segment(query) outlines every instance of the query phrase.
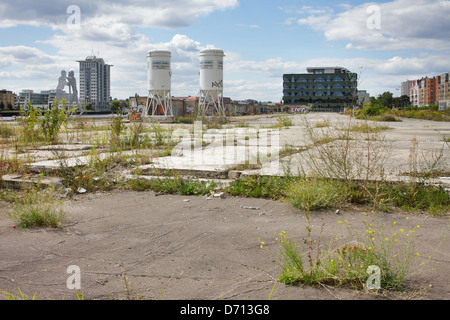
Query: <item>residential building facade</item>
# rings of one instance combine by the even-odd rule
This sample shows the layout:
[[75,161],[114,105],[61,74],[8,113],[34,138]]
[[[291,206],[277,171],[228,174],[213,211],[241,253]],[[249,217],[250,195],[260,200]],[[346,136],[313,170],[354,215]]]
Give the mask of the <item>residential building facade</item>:
[[438,101],[450,99],[450,90],[449,85],[450,71],[449,73],[445,73],[438,76],[437,85],[436,96]]
[[439,75],[432,78],[426,77],[417,80],[409,81],[402,83],[402,95],[403,93],[403,88],[407,86],[407,82],[409,83],[409,94],[411,105],[421,107],[435,105],[439,105],[441,101],[446,101],[450,99],[450,89],[448,84],[449,82],[450,73],[445,73],[440,75]]
[[10,110],[14,108],[16,104],[16,95],[11,91],[5,90],[7,89],[3,89],[1,90],[0,91],[0,110],[10,109]]
[[402,82],[401,87],[401,94],[402,96],[405,95],[409,97],[410,97],[410,91],[412,84],[413,86],[414,81],[408,80],[404,82]]
[[285,105],[293,105],[310,106],[312,111],[318,111],[339,112],[344,108],[356,105],[357,101],[357,75],[342,67],[312,67],[307,69],[307,73],[299,74],[283,74],[283,101]]
[[[23,108],[27,106],[30,100],[32,106],[38,108],[46,108],[52,105],[53,101],[56,97],[56,90],[54,89],[41,91],[40,93],[34,92],[34,90],[26,89],[27,90],[22,90],[19,94],[18,98],[19,108]],[[63,91],[62,98],[65,100],[67,104],[70,100],[70,94]]]
[[27,105],[28,107],[29,102],[35,107],[47,107],[48,105],[48,94],[42,93],[37,93],[30,89],[26,89],[19,92],[19,107],[24,109]]
[[88,56],[85,60],[79,61],[78,60],[80,69],[79,75],[80,79],[79,84],[79,101],[84,106],[91,103],[94,111],[109,111],[111,98],[110,89],[110,69],[112,65],[106,64],[102,58],[98,58],[95,56]]

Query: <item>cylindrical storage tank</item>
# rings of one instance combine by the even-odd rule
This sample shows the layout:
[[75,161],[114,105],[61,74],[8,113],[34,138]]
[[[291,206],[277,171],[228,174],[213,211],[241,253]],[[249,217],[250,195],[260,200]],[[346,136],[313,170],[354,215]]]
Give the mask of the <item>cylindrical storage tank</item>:
[[164,50],[153,50],[148,53],[148,72],[149,90],[154,91],[171,91],[171,52]]
[[219,49],[204,49],[199,52],[200,64],[200,69],[199,73],[200,77],[200,90],[221,91],[223,90],[223,62],[224,52]]

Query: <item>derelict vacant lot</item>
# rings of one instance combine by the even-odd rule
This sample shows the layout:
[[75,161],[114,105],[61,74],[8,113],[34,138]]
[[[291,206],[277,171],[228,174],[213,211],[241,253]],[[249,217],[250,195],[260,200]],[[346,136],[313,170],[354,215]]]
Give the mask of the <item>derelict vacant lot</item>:
[[[288,285],[278,282],[282,269],[277,263],[278,244],[277,238],[281,232],[287,232],[301,244],[308,235],[306,227],[311,226],[313,239],[325,246],[338,236],[347,236],[348,228],[364,233],[366,229],[363,219],[370,213],[371,206],[345,205],[337,215],[334,210],[312,210],[309,223],[304,212],[282,201],[229,196],[219,197],[161,194],[151,191],[110,190],[106,191],[78,194],[64,200],[66,218],[61,228],[12,228],[13,222],[8,214],[0,215],[0,288],[3,292],[2,298],[18,294],[18,289],[29,296],[38,293],[42,299],[76,299],[75,291],[67,288],[68,266],[75,265],[81,269],[81,289],[85,299],[123,299],[133,297],[148,299],[383,299],[449,299],[450,287],[447,280],[450,273],[450,258],[448,234],[449,222],[448,214],[433,215],[422,211],[406,212],[399,209],[387,212],[374,212],[377,221],[391,227],[395,221],[395,231],[417,229],[412,273],[406,279],[411,290],[399,293],[375,293],[368,291],[356,291],[342,287],[337,288],[324,284],[316,288],[310,286]],[[445,140],[450,134],[448,123],[405,119],[401,122],[382,124],[390,127],[382,132],[390,142],[389,157],[385,164],[391,177],[403,177],[409,166],[413,138],[420,154],[424,155],[442,152],[443,164],[448,163],[449,149]],[[305,132],[302,116],[293,116],[290,126],[280,127],[282,146],[303,147]],[[237,118],[236,122],[245,121],[254,126],[270,126],[276,123],[276,115]],[[345,116],[333,114],[310,114],[306,116],[312,124],[345,120]],[[293,153],[289,163],[297,169],[302,153]],[[436,176],[436,182],[447,186],[447,177]],[[2,202],[1,209],[4,214],[11,211],[7,202]]]

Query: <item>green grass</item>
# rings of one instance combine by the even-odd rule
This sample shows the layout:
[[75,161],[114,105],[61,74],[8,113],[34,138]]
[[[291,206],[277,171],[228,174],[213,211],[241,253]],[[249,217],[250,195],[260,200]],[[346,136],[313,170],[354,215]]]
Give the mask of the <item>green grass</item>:
[[[289,231],[283,231],[277,234],[275,241],[277,253],[273,254],[282,271],[279,277],[280,282],[290,285],[306,285],[317,287],[328,285],[339,287],[348,287],[359,290],[367,288],[371,274],[369,269],[375,266],[379,268],[380,283],[380,289],[392,291],[403,291],[407,289],[406,278],[412,271],[415,265],[414,258],[420,256],[414,247],[420,226],[410,226],[406,229],[399,229],[394,221],[391,225],[384,225],[378,222],[373,214],[367,221],[368,216],[364,213],[362,219],[365,225],[365,230],[358,231],[351,226],[348,221],[338,221],[337,229],[342,231],[335,235],[330,234],[330,240],[323,244],[322,230],[319,235],[311,236],[312,228],[309,222],[306,228],[309,236],[295,241]],[[261,248],[270,251],[267,245],[260,238]]]
[[384,122],[402,122],[402,120],[398,118],[389,110],[390,111],[379,115],[372,115],[358,114],[356,117],[356,119],[373,121]]
[[9,139],[7,138],[13,137],[17,135],[17,129],[12,126],[7,124],[7,123],[0,122],[0,137],[4,139]]
[[52,189],[44,190],[40,190],[35,187],[31,187],[24,191],[22,197],[16,198],[13,204],[13,211],[11,214],[12,219],[16,222],[18,227],[24,228],[39,227],[44,227],[57,228],[61,227],[65,217],[65,211],[60,200],[56,196]]
[[450,109],[440,111],[435,107],[430,108],[426,107],[420,108],[416,107],[402,110],[393,110],[385,108],[377,109],[377,112],[371,112],[367,109],[358,110],[356,117],[358,119],[370,120],[375,121],[386,121],[386,122],[403,121],[398,118],[408,118],[447,122],[450,121]]
[[320,121],[315,124],[316,129],[317,128],[320,128],[329,127],[330,125],[328,120],[322,120],[324,121]]
[[349,204],[368,205],[377,210],[386,211],[391,211],[395,208],[411,211],[424,211],[436,215],[445,215],[450,209],[450,196],[446,190],[440,187],[419,183],[376,181],[346,181],[334,179],[308,179],[297,177],[252,176],[242,178],[232,182],[230,186],[225,189],[227,193],[234,196],[261,198],[286,201],[296,208],[306,211],[311,211],[319,209],[336,209]]
[[345,200],[345,195],[341,194],[341,189],[339,185],[330,181],[315,179],[301,179],[291,182],[288,186],[287,201],[295,208],[308,212],[321,209],[327,209],[337,207]]
[[450,121],[450,108],[442,111],[426,109],[427,108],[413,108],[410,110],[404,110],[392,111],[396,116],[401,117],[418,119],[447,122]]
[[236,196],[259,198],[263,198],[277,200],[283,199],[287,196],[288,188],[288,184],[289,178],[280,177],[258,176],[252,176],[239,179],[231,183],[231,185],[225,190],[228,194]]
[[351,132],[370,133],[375,133],[391,129],[389,126],[371,126],[366,123],[359,125],[354,125],[348,129]]
[[176,123],[189,124],[193,124],[194,122],[194,117],[186,116],[181,116],[183,117],[178,117],[176,121],[178,122]]
[[277,123],[272,127],[277,128],[288,127],[293,126],[293,121],[291,117],[289,116],[287,116],[281,115],[277,117]]
[[132,190],[137,191],[144,191],[151,190],[160,193],[172,194],[187,195],[202,195],[211,194],[215,189],[217,185],[215,182],[203,183],[200,180],[188,181],[178,176],[169,176],[167,177],[161,177],[156,179],[152,179],[148,180],[135,178],[128,181],[128,185]]

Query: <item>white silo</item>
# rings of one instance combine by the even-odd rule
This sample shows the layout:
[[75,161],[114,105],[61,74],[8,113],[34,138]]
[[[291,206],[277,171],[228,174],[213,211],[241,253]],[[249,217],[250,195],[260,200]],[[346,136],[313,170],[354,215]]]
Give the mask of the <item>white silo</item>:
[[225,116],[225,108],[223,102],[223,61],[224,53],[222,50],[214,48],[208,48],[200,51],[199,54],[200,63],[199,70],[200,82],[199,105],[198,112],[199,116],[208,115],[214,115]]
[[158,117],[162,118],[173,117],[172,99],[171,90],[171,52],[164,50],[153,50],[148,53],[148,78],[149,92],[147,100],[147,105],[146,112],[148,116],[158,118]]

